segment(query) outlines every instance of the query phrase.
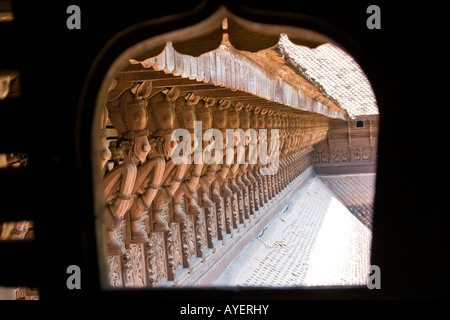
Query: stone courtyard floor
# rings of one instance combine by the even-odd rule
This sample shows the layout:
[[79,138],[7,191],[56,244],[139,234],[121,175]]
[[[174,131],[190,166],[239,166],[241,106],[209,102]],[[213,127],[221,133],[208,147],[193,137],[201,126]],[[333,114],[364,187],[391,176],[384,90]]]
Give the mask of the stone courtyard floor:
[[[371,232],[371,211],[375,186],[375,174],[355,174],[342,176],[314,176],[309,179],[306,185],[293,196],[286,208],[274,217],[267,227],[260,233],[226,269],[214,285],[222,286],[322,286],[345,285],[365,285],[368,278],[370,262]],[[358,214],[362,209],[364,214]]]

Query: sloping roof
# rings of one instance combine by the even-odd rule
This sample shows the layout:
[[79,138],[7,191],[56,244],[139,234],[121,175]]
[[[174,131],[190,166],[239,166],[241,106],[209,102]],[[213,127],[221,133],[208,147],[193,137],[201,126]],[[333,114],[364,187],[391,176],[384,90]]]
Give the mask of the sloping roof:
[[335,193],[338,198],[350,211],[350,212],[368,228],[372,231],[372,226],[374,207],[375,188],[376,180],[376,174],[352,174],[350,175],[334,175],[320,176],[320,179]]
[[130,60],[131,64],[141,64],[144,70],[162,71],[167,74],[202,83],[250,94],[268,101],[284,105],[298,110],[317,113],[332,118],[347,119],[349,114],[328,96],[323,94],[319,88],[304,77],[299,77],[290,67],[285,65],[283,60],[275,55],[270,48],[256,54],[237,50],[229,42],[225,36],[222,43],[216,50],[208,52],[197,57],[181,54],[174,49],[171,42],[167,42],[165,49],[157,56],[148,58],[141,61],[135,60]]
[[285,60],[290,63],[311,81],[323,87],[326,93],[335,99],[343,109],[347,111],[351,118],[362,115],[375,115],[379,113],[375,97],[370,84],[363,71],[353,58],[344,51],[336,46],[330,43],[319,46],[314,49],[293,44],[285,34],[281,34],[278,47]]
[[375,97],[370,84],[364,73],[354,59],[343,50],[332,44],[328,43],[313,49],[292,43],[285,34],[281,34],[278,43],[273,47],[255,52],[242,51],[235,49],[224,33],[221,45],[216,49],[195,57],[177,52],[173,47],[171,42],[167,42],[164,49],[159,55],[140,60],[129,60],[133,64],[141,64],[144,69],[164,72],[173,76],[192,80],[193,84],[202,83],[250,94],[266,101],[281,104],[299,110],[322,114],[332,118],[346,119],[366,115],[375,115],[379,114]]
[[312,176],[304,187],[291,197],[288,208],[275,216],[267,226],[239,255],[224,271],[221,277],[217,280],[216,285],[229,286],[263,286],[267,287],[286,286],[321,286],[344,285],[362,285],[366,284],[370,263],[370,255],[371,231],[358,221],[335,196],[335,194],[316,176]]

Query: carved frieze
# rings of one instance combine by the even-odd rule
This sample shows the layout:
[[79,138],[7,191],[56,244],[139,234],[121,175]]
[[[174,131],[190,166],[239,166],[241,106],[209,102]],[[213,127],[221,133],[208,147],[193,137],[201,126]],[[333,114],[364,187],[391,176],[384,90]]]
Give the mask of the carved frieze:
[[237,229],[240,222],[240,213],[241,213],[239,209],[239,198],[238,193],[234,193],[232,197],[231,198],[231,206],[232,220],[233,228]]
[[165,237],[167,254],[168,278],[170,280],[175,280],[175,276],[178,271],[183,267],[183,256],[181,242],[180,231],[180,227],[178,223],[171,223],[169,231],[164,233]]
[[223,240],[225,236],[226,232],[225,209],[224,201],[222,198],[220,202],[215,202],[214,211],[216,216],[217,226],[217,236],[219,240]]
[[372,149],[369,144],[363,145],[354,146],[350,149],[345,145],[340,148],[336,148],[336,147],[328,149],[315,149],[312,153],[312,160],[315,165],[331,164],[329,165],[347,164],[365,162],[371,162],[375,161],[376,157],[372,155],[374,147]]
[[196,256],[196,251],[195,232],[194,225],[193,216],[188,216],[180,225],[181,238],[182,250],[183,263],[183,267],[189,268],[191,264],[191,260]]
[[340,162],[349,162],[350,160],[350,153],[348,149],[346,148],[342,148],[344,149],[334,149],[330,150],[331,155],[330,156],[331,162],[335,162],[333,163]]
[[226,233],[230,234],[231,232],[232,234],[233,224],[233,220],[234,214],[233,216],[232,202],[230,197],[226,197],[223,201],[224,201],[224,210]]
[[151,234],[150,239],[144,246],[145,257],[146,267],[146,273],[148,286],[154,287],[160,285],[164,283],[168,280],[167,267],[166,252],[166,248],[164,238],[164,234],[161,232],[155,232]]
[[204,212],[200,214],[195,216],[194,219],[194,226],[195,232],[196,246],[197,256],[199,257],[203,257],[205,250],[206,249],[208,244],[206,228],[206,224]]
[[108,269],[109,267],[108,273],[110,287],[117,288],[123,287],[122,273],[121,264],[121,258],[118,256],[108,256]]
[[207,235],[207,243],[209,248],[213,248],[215,243],[218,239],[217,225],[217,221],[215,211],[213,208],[205,208],[205,215]]
[[145,272],[143,251],[142,248],[143,244],[131,244],[129,249],[122,257],[122,265],[121,263],[123,278],[123,285],[126,287],[142,287],[146,286]]
[[371,160],[371,149],[369,145],[364,145],[360,146],[356,146],[352,147],[352,160],[356,162],[360,162],[369,161]]

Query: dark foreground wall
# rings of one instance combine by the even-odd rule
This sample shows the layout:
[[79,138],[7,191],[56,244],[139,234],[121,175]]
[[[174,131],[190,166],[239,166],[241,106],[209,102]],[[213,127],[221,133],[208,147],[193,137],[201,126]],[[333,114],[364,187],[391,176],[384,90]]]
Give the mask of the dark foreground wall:
[[[138,292],[102,291],[99,280],[93,214],[90,138],[95,94],[81,91],[87,78],[94,93],[114,57],[139,39],[138,33],[126,38],[114,38],[105,59],[95,59],[116,33],[138,22],[186,12],[178,21],[160,19],[146,31],[146,37],[183,27],[204,19],[217,9],[217,4],[208,2],[206,6],[193,10],[199,2],[186,2],[169,5],[165,2],[123,2],[119,5],[77,2],[82,9],[82,26],[80,30],[69,30],[66,26],[68,1],[21,3],[14,7],[16,20],[12,26],[0,25],[2,39],[0,67],[20,69],[23,82],[22,98],[13,102],[1,101],[1,152],[29,152],[29,169],[2,173],[0,191],[3,220],[35,220],[36,241],[32,243],[0,244],[2,260],[12,264],[0,266],[0,284],[13,286],[22,285],[39,287],[41,299],[67,298],[135,298],[164,299],[252,297],[265,298],[415,298],[448,297],[450,282],[448,275],[450,246],[446,205],[447,194],[441,183],[447,179],[444,153],[448,129],[442,124],[448,116],[446,81],[441,77],[448,50],[444,50],[447,20],[441,3],[426,2],[422,4],[379,2],[382,13],[381,30],[370,30],[366,27],[367,9],[371,2],[325,4],[317,2],[271,2],[265,3],[225,2],[232,12],[249,20],[261,22],[306,27],[326,34],[341,44],[356,58],[372,84],[380,111],[380,128],[372,253],[372,263],[380,267],[382,274],[382,290],[297,289],[283,290],[166,290]],[[66,285],[68,265],[79,265],[82,271],[82,290],[69,290]],[[79,104],[83,95],[85,103]]]

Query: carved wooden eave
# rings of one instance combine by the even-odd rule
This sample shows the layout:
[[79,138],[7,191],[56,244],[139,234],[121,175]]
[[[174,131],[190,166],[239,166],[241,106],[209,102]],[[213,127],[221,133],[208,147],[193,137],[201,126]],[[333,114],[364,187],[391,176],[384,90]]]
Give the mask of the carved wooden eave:
[[128,71],[118,73],[129,81],[141,81],[152,80],[152,85],[154,89],[167,86],[176,86],[181,90],[211,97],[218,97],[231,100],[236,99],[243,103],[258,106],[271,106],[283,111],[300,111],[325,115],[326,117],[346,120],[349,119],[347,112],[339,106],[337,102],[327,95],[321,87],[294,70],[286,63],[274,47],[254,53],[235,49],[224,34],[222,44],[215,50],[208,52],[196,57],[179,53],[173,47],[172,42],[167,42],[165,48],[159,55],[142,60],[130,60],[131,65]]

